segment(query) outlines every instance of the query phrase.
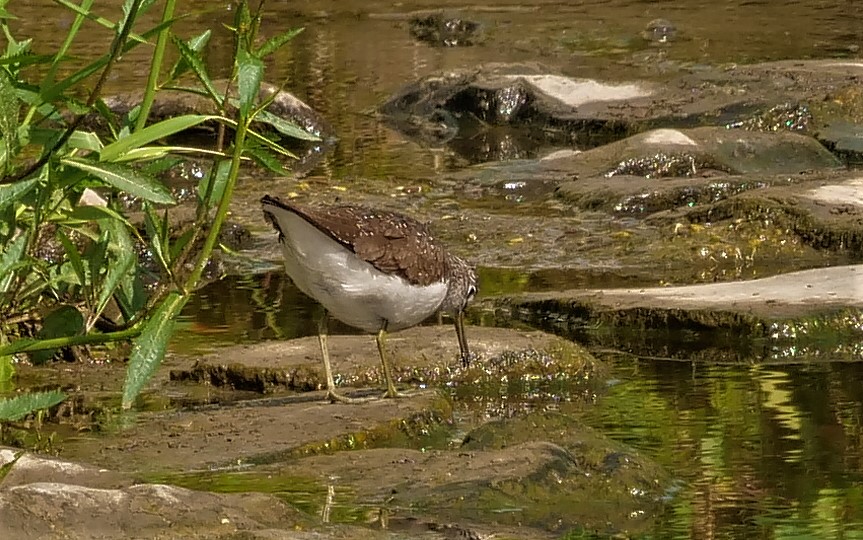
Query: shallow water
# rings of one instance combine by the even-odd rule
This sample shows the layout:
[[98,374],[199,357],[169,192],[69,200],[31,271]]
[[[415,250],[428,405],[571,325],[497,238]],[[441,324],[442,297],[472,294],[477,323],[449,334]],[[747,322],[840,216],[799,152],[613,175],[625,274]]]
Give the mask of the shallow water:
[[861,480],[863,388],[863,371],[858,364],[813,364],[763,367],[756,365],[694,367],[687,363],[617,361],[613,362],[616,382],[595,406],[584,412],[587,422],[615,438],[646,452],[675,474],[682,484],[654,529],[656,538],[857,538],[863,535],[863,514]]
[[[481,159],[481,148],[473,156],[420,146],[387,128],[373,110],[401,86],[434,72],[492,62],[538,62],[570,76],[620,80],[647,73],[659,81],[680,69],[771,60],[855,56],[863,39],[863,12],[847,1],[771,2],[765,0],[649,2],[627,0],[578,2],[524,1],[489,6],[440,0],[393,4],[386,2],[349,3],[327,0],[316,3],[268,3],[262,31],[266,37],[299,25],[307,30],[268,63],[270,81],[288,80],[288,87],[331,121],[341,141],[310,174],[307,183],[349,198],[350,189],[387,193],[409,184],[435,191],[438,176]],[[863,368],[858,364],[831,362],[829,356],[817,364],[758,365],[759,358],[735,358],[732,365],[706,366],[685,361],[649,361],[612,356],[612,383],[593,406],[564,405],[564,410],[584,417],[589,424],[655,458],[680,480],[652,534],[653,538],[863,538]],[[203,290],[187,307],[172,348],[177,351],[200,351],[227,344],[313,335],[316,308],[278,273],[227,280]],[[638,282],[564,269],[528,274],[506,270],[484,269],[482,295],[595,286],[637,286]],[[480,45],[464,48],[431,47],[410,38],[407,22],[411,12],[443,8],[479,21],[483,28]],[[178,32],[186,38],[210,26],[215,32],[206,59],[214,77],[227,74],[230,39],[223,27],[233,16],[224,4],[196,1],[183,4],[195,14],[179,23]],[[20,18],[10,23],[19,36],[35,36],[39,53],[58,43],[72,19],[67,12],[44,0],[10,8]],[[326,486],[296,486],[296,479],[276,478],[270,488],[313,513],[323,513],[330,502],[332,520],[361,521],[362,505],[338,491],[330,501]],[[108,83],[109,90],[126,90],[140,84],[147,49],[128,54]],[[678,39],[664,45],[651,44],[640,36],[649,21],[663,17],[678,27]],[[110,36],[97,30],[75,45],[73,65],[82,65]],[[250,191],[298,189],[294,180],[265,178],[266,186],[249,186]],[[208,487],[219,490],[248,489],[240,472]],[[473,313],[473,324],[487,323],[482,313]],[[667,343],[672,358],[680,340]],[[351,331],[334,324],[333,332]]]
[[[592,405],[532,399],[522,407],[508,400],[507,412],[549,409],[576,415],[592,427],[656,460],[674,475],[677,487],[669,494],[665,511],[655,524],[651,538],[863,538],[863,365],[825,359],[820,362],[764,366],[758,358],[737,358],[730,365],[709,365],[684,361],[638,360],[628,355],[598,351],[612,366],[608,387]],[[277,273],[257,282],[248,278],[227,297],[212,294],[220,285],[207,289],[187,308],[175,344],[177,349],[195,348],[199,336],[209,344],[313,335],[315,306]],[[286,487],[295,481],[286,477],[283,484],[268,472],[268,489],[318,515],[326,510],[335,521],[363,521],[364,511],[376,510],[343,489],[328,496],[325,484],[297,490]],[[248,471],[232,478],[232,473],[174,479],[192,487],[239,491],[260,476]],[[449,444],[471,426],[471,396],[460,395],[463,404],[457,425],[433,440],[414,441],[417,446]],[[549,284],[535,283],[523,289],[542,289]],[[635,336],[635,329],[623,329],[621,335]],[[482,316],[475,313],[474,322],[482,324]]]

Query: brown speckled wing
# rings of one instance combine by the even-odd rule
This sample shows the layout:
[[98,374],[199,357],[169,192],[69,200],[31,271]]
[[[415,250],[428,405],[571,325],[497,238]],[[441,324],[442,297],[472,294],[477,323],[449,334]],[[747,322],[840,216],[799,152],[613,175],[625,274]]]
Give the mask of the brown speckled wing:
[[412,284],[424,286],[439,282],[449,273],[449,261],[445,249],[437,243],[425,224],[401,214],[351,205],[314,207],[297,205],[268,198],[270,204],[276,204],[295,213],[381,271],[400,276]]

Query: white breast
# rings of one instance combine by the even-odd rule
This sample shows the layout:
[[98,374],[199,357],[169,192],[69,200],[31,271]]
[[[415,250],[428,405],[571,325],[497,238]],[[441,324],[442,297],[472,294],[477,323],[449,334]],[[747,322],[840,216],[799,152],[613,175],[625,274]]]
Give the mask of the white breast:
[[285,237],[282,244],[286,271],[299,289],[319,302],[336,318],[345,323],[368,332],[377,332],[387,320],[387,330],[393,331],[414,326],[437,312],[447,292],[447,284],[442,282],[426,286],[412,286],[402,278],[381,272],[292,212],[272,207],[269,211],[274,214]]

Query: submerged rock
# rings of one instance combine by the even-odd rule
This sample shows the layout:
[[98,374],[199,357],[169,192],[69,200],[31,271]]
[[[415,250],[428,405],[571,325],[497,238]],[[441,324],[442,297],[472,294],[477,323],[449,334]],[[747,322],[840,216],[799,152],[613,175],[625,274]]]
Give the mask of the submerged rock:
[[[604,289],[526,294],[495,301],[499,306],[515,317],[602,347],[625,350],[635,354],[717,362],[735,362],[743,358],[777,363],[826,358],[830,359],[863,360],[861,309],[863,305],[863,265],[849,265],[793,272],[754,280],[670,287]],[[605,333],[594,334],[585,330],[585,320],[606,329]]]
[[665,44],[675,40],[677,37],[678,31],[676,25],[667,19],[659,18],[650,21],[646,26],[644,31],[641,34],[642,38],[651,43],[658,44]]
[[411,36],[419,41],[427,43],[433,46],[445,47],[472,46],[480,39],[480,24],[457,15],[444,13],[434,13],[423,15],[416,15],[411,17],[408,24]]

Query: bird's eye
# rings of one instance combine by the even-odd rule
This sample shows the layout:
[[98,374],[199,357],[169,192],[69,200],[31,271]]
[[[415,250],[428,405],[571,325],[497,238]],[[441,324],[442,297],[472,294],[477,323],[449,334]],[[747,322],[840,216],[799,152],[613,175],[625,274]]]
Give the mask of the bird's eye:
[[469,299],[473,299],[475,295],[476,295],[478,291],[476,286],[472,284],[468,286],[467,292],[467,296]]

